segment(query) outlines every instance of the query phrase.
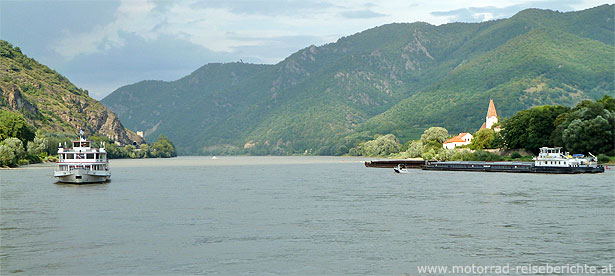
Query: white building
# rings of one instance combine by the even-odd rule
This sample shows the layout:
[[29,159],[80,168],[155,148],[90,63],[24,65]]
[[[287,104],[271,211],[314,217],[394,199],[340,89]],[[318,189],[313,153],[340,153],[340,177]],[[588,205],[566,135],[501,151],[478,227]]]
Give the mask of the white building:
[[456,147],[470,144],[473,137],[470,133],[460,133],[459,135],[452,138],[448,140],[443,143],[443,147],[447,149],[453,149]]

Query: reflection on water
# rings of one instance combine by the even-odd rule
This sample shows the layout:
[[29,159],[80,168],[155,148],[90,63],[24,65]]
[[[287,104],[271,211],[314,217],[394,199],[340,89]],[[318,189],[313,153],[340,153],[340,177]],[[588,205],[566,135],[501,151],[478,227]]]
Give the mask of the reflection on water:
[[597,175],[561,175],[412,171],[408,174],[396,175],[389,169],[364,168],[360,158],[340,157],[208,157],[181,157],[172,159],[112,160],[112,182],[94,185],[53,184],[51,165],[36,165],[14,170],[0,170],[0,272],[32,274],[370,274],[417,274],[416,266],[427,264],[458,265],[576,264],[600,265],[615,262],[613,212],[615,205],[615,174],[613,170]]

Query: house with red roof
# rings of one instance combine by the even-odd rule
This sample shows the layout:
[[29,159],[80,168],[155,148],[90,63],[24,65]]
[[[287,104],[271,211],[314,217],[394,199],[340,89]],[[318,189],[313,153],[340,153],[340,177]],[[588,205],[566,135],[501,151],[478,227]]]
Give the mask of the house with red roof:
[[447,149],[453,149],[456,147],[470,144],[473,136],[469,133],[460,133],[460,134],[450,139],[449,139],[443,143],[443,147]]
[[[473,137],[470,133],[460,133],[460,134],[448,140],[443,143],[443,147],[447,149],[453,149],[456,147],[470,144]],[[491,98],[490,101],[487,114],[486,119],[483,123],[480,129],[489,128],[493,128],[496,132],[500,131],[500,127],[493,127],[498,123],[498,119],[496,109],[494,103]]]

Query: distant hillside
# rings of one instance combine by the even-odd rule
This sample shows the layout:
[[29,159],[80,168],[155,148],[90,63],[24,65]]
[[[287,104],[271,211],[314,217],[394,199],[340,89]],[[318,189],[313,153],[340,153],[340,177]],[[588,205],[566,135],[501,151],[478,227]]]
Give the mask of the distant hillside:
[[417,138],[428,126],[444,126],[453,132],[477,130],[484,118],[489,98],[493,98],[501,116],[509,116],[522,109],[541,104],[575,104],[583,99],[596,99],[605,94],[614,95],[615,85],[613,57],[615,53],[614,5],[602,6],[578,12],[563,13],[546,10],[528,9],[508,19],[476,23],[456,23],[434,26],[426,23],[390,24],[374,28],[319,47],[311,46],[301,50],[275,65],[261,65],[237,63],[205,65],[190,75],[174,82],[146,81],[120,88],[102,100],[129,128],[143,130],[150,136],[167,135],[176,143],[180,154],[214,154],[229,153],[282,154],[307,153],[316,154],[343,154],[357,142],[368,139],[375,134],[393,133],[403,140]]
[[118,117],[99,102],[88,96],[87,90],[78,88],[63,76],[46,66],[39,63],[35,60],[24,55],[18,47],[14,47],[6,41],[0,40],[0,70],[1,74],[0,87],[0,109],[20,113],[27,121],[38,129],[52,132],[76,134],[78,129],[82,128],[88,135],[96,133],[105,135],[124,144],[128,144],[135,140],[140,143],[144,140],[124,128]]

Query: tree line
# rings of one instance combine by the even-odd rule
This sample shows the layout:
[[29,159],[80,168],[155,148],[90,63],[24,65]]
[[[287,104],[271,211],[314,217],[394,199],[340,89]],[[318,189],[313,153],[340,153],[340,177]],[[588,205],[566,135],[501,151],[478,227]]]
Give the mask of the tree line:
[[[360,143],[349,151],[349,155],[372,156],[385,156],[399,158],[416,158],[446,160],[479,160],[492,161],[503,160],[501,156],[483,151],[485,149],[520,149],[537,154],[540,147],[562,147],[566,151],[573,153],[588,153],[597,154],[600,161],[610,161],[609,156],[615,156],[615,101],[612,97],[606,95],[598,101],[585,100],[571,108],[559,105],[549,105],[539,106],[520,111],[509,118],[504,119],[498,126],[503,130],[496,132],[492,129],[482,129],[474,133],[470,144],[454,149],[445,149],[441,144],[451,137],[446,129],[441,127],[432,127],[424,131],[420,139],[406,142],[403,146],[393,134],[377,135],[371,140]],[[517,158],[521,155],[517,153],[512,158]]]
[[[14,167],[20,165],[24,165],[45,162],[53,162],[57,161],[58,144],[70,144],[78,136],[61,133],[46,133],[41,130],[38,130],[27,122],[20,114],[4,110],[0,110],[0,167]],[[92,143],[92,147],[101,147],[103,142],[109,158],[165,158],[177,156],[174,144],[167,137],[160,135],[157,141],[149,144],[118,146],[110,139],[101,135],[94,135],[88,138]]]

